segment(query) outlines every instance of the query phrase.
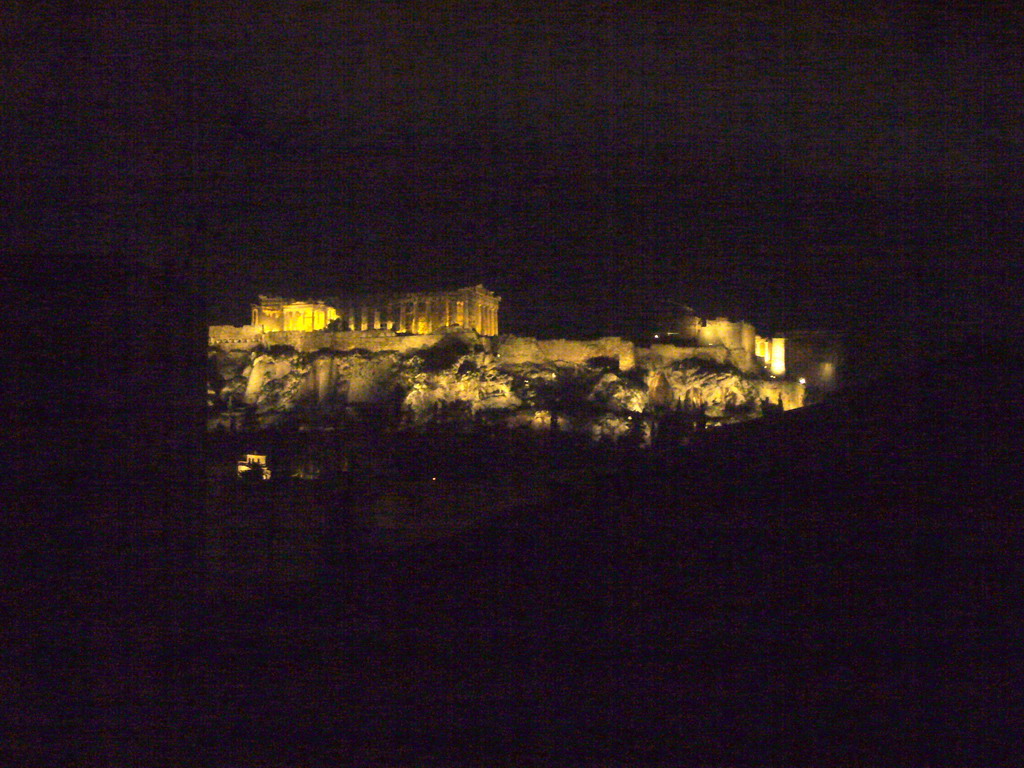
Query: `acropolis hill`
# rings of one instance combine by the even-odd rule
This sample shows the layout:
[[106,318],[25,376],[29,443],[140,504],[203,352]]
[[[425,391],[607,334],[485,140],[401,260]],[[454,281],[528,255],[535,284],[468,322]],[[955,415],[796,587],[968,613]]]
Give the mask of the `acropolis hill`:
[[252,325],[209,328],[209,428],[256,428],[296,422],[315,422],[372,413],[408,427],[448,422],[581,433],[614,440],[631,434],[648,443],[666,417],[681,416],[712,425],[755,418],[770,410],[787,410],[804,405],[805,383],[825,387],[833,383],[839,360],[834,350],[802,356],[800,378],[787,371],[787,339],[759,336],[750,323],[723,318],[703,319],[687,308],[643,345],[617,336],[585,340],[548,339],[499,334],[499,297],[481,285],[436,293],[369,294],[301,301],[263,295],[252,307]]

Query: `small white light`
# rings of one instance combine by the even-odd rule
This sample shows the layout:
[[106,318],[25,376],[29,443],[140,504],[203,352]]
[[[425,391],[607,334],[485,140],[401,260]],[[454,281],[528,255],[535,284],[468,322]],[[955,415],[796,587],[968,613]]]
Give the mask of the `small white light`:
[[799,379],[799,383],[802,384],[806,384],[806,380],[804,377],[800,377]]
[[655,339],[659,339],[661,337],[657,334],[655,334],[654,337]]
[[432,477],[431,479],[432,481],[436,481],[437,478],[436,477]]

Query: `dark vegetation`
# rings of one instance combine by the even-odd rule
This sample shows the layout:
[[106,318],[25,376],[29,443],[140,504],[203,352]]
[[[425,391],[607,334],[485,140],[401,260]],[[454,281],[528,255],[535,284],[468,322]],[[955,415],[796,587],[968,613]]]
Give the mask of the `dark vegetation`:
[[673,363],[671,366],[677,370],[695,370],[703,372],[734,375],[742,377],[744,375],[736,366],[731,363],[719,363],[713,360],[698,358],[689,358]]
[[605,373],[607,372],[618,373],[620,369],[618,358],[609,356],[596,356],[586,360],[585,363],[589,367],[598,369]]
[[293,346],[285,344],[275,344],[271,345],[259,344],[252,349],[252,358],[262,354],[268,354],[274,356],[288,356],[296,354],[296,350]]
[[625,380],[639,386],[644,386],[646,382],[646,377],[648,373],[648,370],[640,366],[635,366],[628,371],[621,373],[620,376]]
[[461,337],[453,335],[447,335],[439,342],[431,347],[417,352],[423,361],[422,367],[425,372],[432,373],[437,373],[453,366],[460,358],[478,350]]

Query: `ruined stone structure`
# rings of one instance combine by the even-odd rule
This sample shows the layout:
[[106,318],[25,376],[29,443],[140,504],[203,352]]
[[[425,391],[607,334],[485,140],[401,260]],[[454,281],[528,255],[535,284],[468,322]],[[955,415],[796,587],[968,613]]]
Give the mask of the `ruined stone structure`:
[[[448,292],[368,295],[297,301],[263,295],[253,307],[252,325],[211,327],[209,360],[214,368],[207,390],[211,428],[268,427],[293,420],[335,418],[369,409],[378,414],[390,413],[404,425],[421,426],[434,420],[483,419],[485,423],[573,431],[599,439],[638,436],[649,443],[658,420],[673,415],[699,413],[716,425],[757,417],[770,407],[786,410],[803,406],[807,386],[788,369],[786,339],[757,336],[753,325],[724,318],[703,319],[690,312],[677,315],[649,348],[618,336],[593,339],[546,339],[498,334],[497,310],[500,299],[480,285]],[[822,356],[811,349],[806,365]]]
[[258,327],[261,332],[290,331],[313,331],[322,329],[339,317],[334,308],[322,301],[298,301],[276,297],[260,295],[258,304],[252,305],[252,326]]
[[750,372],[763,365],[772,375],[783,376],[787,373],[786,360],[786,339],[782,337],[764,337],[757,335],[754,326],[744,321],[733,321],[723,316],[711,319],[698,317],[693,311],[687,308],[665,334],[666,340],[696,347],[721,347],[729,351],[729,361],[745,372]]
[[[226,349],[246,349],[261,344],[287,344],[299,350],[334,349],[407,350],[429,346],[438,341],[433,336],[453,330],[473,331],[481,336],[497,338],[499,297],[481,285],[449,291],[390,294],[362,294],[301,301],[263,295],[252,306],[252,324],[240,327],[214,326],[210,328],[210,343]],[[796,374],[787,363],[787,338],[759,336],[752,324],[723,317],[702,318],[687,306],[672,318],[664,320],[653,348],[658,359],[694,358],[731,364],[747,375],[805,376],[828,386],[827,380],[839,367],[839,355],[827,350],[822,354],[820,340],[803,343],[815,347],[800,356],[801,372]],[[579,363],[586,357],[609,356],[618,359],[624,371],[633,366],[633,352],[623,353],[609,339],[593,341],[539,340],[523,338],[507,340],[500,354],[511,360],[520,358]]]
[[767,337],[755,336],[755,355],[769,370],[773,375],[780,376],[787,375],[787,339],[783,337]]
[[474,331],[483,336],[496,336],[498,332],[498,309],[501,298],[480,285],[450,291],[423,293],[377,294],[362,294],[319,300],[297,301],[261,295],[258,304],[252,305],[252,325],[260,327],[263,333],[286,331],[316,331],[328,328],[335,331],[392,331],[398,333],[429,334],[446,327],[458,327]]

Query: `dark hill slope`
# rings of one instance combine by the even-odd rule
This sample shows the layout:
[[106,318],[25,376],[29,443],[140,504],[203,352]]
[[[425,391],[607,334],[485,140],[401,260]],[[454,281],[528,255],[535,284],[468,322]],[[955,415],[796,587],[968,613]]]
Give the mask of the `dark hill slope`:
[[976,355],[920,364],[897,379],[877,380],[825,403],[708,434],[694,451],[666,464],[684,471],[697,465],[705,477],[718,478],[725,494],[746,502],[783,506],[790,515],[812,505],[868,514],[881,511],[915,513],[928,516],[1012,514],[1022,498],[1016,476],[1024,466],[1021,456],[1021,428],[1024,423],[1024,362],[1016,355],[994,353],[990,356]]
[[[686,449],[629,456],[588,486],[556,482],[552,503],[523,508],[444,541],[393,552],[356,552],[341,579],[312,600],[253,618],[260,644],[244,665],[227,665],[235,701],[196,733],[197,746],[235,740],[217,759],[242,756],[327,756],[320,764],[729,764],[1007,764],[1019,749],[1012,719],[1023,703],[1014,682],[1022,670],[1015,432],[1021,419],[1009,366],[983,357],[873,385],[815,408],[716,432]],[[567,450],[566,467],[579,458]]]
[[[1005,683],[1020,663],[1020,631],[1011,618],[1019,606],[1015,436],[1021,416],[1007,368],[983,359],[939,369],[923,367],[899,381],[880,382],[820,406],[714,433],[684,453],[655,454],[602,479],[593,500],[563,499],[379,564],[390,580],[385,624],[395,628],[387,655],[408,660],[407,680],[422,692],[401,710],[410,747],[444,733],[449,750],[477,745],[501,752],[631,756],[635,759],[772,760],[797,764],[886,758],[896,763],[1000,761],[1013,752],[1008,718],[1021,699]],[[421,703],[442,700],[466,714],[454,731],[436,708]],[[452,699],[452,681],[462,681],[461,695]]]

